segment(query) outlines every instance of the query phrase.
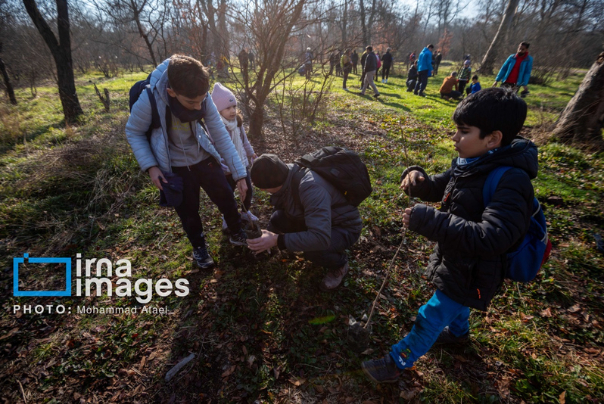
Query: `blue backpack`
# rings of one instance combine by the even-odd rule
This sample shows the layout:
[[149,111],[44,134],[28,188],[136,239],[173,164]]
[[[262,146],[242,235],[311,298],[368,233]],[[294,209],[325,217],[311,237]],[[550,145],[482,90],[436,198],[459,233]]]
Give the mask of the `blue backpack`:
[[[541,267],[548,260],[552,246],[548,238],[546,220],[538,200],[534,197],[533,204],[533,212],[530,222],[529,228],[520,245],[513,251],[507,253],[507,265],[505,277],[518,282],[528,282],[534,279]],[[501,178],[505,172],[512,167],[506,166],[500,166],[490,172],[483,188],[483,199],[485,207],[489,204]]]
[[129,108],[131,112],[133,106],[139,98],[143,91],[147,91],[148,96],[151,104],[152,110],[152,121],[150,126],[146,133],[148,141],[151,138],[152,130],[161,126],[160,118],[155,98],[151,89],[150,88],[150,81],[151,73],[145,80],[136,82],[131,88],[129,92]]

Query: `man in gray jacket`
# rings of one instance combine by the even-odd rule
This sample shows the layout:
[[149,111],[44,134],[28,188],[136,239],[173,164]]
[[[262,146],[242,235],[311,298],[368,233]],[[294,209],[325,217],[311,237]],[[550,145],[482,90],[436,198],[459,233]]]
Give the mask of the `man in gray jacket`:
[[[243,201],[247,191],[246,181],[247,172],[241,161],[230,137],[208,92],[209,88],[209,74],[199,61],[183,55],[174,55],[165,61],[151,74],[150,85],[162,126],[153,130],[149,139],[146,134],[152,123],[152,106],[147,91],[143,91],[132,109],[126,128],[127,139],[142,170],[148,172],[154,185],[161,190],[171,181],[178,181],[170,178],[179,177],[183,182],[182,201],[173,205],[181,220],[184,229],[193,247],[193,255],[198,267],[209,268],[215,264],[208,253],[201,219],[199,215],[199,188],[203,188],[222,213],[231,233],[230,242],[236,245],[246,245],[246,237],[241,227],[241,220],[232,191],[221,168],[220,162],[222,156],[232,174]],[[200,124],[202,118],[213,137],[213,144]]]
[[[353,245],[360,237],[362,222],[357,208],[349,204],[344,196],[333,185],[311,170],[292,164],[285,164],[274,154],[264,154],[255,161],[251,170],[251,178],[254,185],[262,190],[271,193],[270,203],[275,207],[267,230],[263,230],[260,238],[247,240],[249,248],[257,253],[268,250],[276,245],[281,250],[287,250],[292,252],[303,251],[307,259],[326,268],[328,272],[320,284],[321,290],[328,291],[337,288],[348,271],[347,256],[345,250]],[[297,191],[293,189],[297,181],[293,179],[300,170],[304,170]]]

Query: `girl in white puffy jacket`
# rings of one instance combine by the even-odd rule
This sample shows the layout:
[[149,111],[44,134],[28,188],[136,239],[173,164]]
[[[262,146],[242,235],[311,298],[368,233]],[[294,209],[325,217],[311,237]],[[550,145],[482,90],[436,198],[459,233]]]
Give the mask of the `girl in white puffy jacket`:
[[[243,126],[243,118],[237,107],[237,102],[233,93],[227,88],[220,83],[215,83],[211,96],[214,103],[221,116],[223,122],[234,144],[242,164],[246,167],[247,171],[246,181],[248,186],[248,191],[243,202],[246,212],[242,212],[242,219],[259,220],[249,210],[251,206],[252,198],[252,188],[250,176],[250,169],[256,156],[255,152],[248,139]],[[234,190],[235,188],[235,182],[225,161],[221,160],[222,167],[229,182]],[[223,219],[223,230],[228,229]]]

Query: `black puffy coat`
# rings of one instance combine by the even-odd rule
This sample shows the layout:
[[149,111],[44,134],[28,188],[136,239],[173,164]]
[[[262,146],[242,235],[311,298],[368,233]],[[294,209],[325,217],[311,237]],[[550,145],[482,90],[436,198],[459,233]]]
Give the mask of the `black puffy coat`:
[[[419,203],[413,207],[408,228],[437,243],[428,265],[427,275],[439,290],[458,303],[485,311],[502,284],[504,277],[507,252],[518,246],[528,229],[532,212],[534,191],[530,180],[536,177],[538,169],[537,148],[531,141],[517,137],[510,146],[492,154],[488,155],[473,163],[460,166],[454,158],[451,168],[444,173],[429,177],[422,168],[417,166],[406,168],[402,178],[410,171],[417,170],[423,173],[426,179],[412,188],[412,195],[426,201],[442,203],[440,210]],[[489,172],[498,166],[512,166],[501,179],[489,205],[485,208],[483,202],[483,188]]]

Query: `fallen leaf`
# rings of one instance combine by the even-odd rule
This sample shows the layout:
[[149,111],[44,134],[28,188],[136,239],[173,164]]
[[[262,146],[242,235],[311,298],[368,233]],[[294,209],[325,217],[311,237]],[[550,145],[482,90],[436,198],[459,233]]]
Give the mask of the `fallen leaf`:
[[560,394],[559,399],[559,403],[561,404],[565,404],[565,398],[566,392],[564,391]]
[[548,308],[540,312],[540,315],[543,317],[548,317],[546,318],[552,317],[551,309],[548,306]]
[[581,309],[579,304],[577,304],[567,309],[569,311],[567,312],[574,313],[580,311]]
[[236,365],[234,365],[231,367],[220,376],[224,378],[230,376],[236,369]]
[[293,377],[288,381],[291,383],[296,386],[300,386],[304,384],[306,381],[306,380],[302,378]]
[[145,366],[147,361],[147,357],[145,356],[143,356],[143,358],[141,360],[139,368],[141,371]]
[[417,389],[412,389],[410,390],[405,390],[401,391],[399,397],[404,399],[406,400],[410,400],[414,398],[417,394],[419,390]]
[[365,355],[369,355],[373,353],[374,351],[373,349],[369,348],[367,349],[360,354]]
[[279,378],[280,372],[278,368],[274,368],[274,372],[275,380],[277,380]]

